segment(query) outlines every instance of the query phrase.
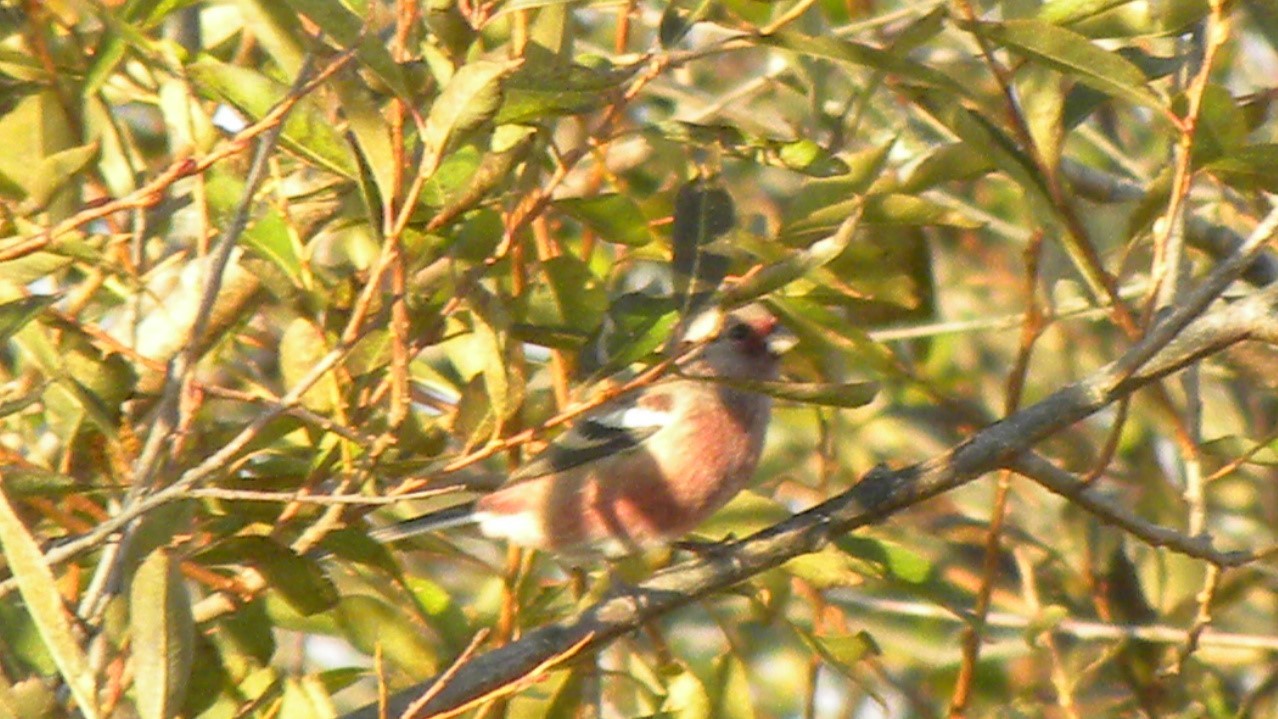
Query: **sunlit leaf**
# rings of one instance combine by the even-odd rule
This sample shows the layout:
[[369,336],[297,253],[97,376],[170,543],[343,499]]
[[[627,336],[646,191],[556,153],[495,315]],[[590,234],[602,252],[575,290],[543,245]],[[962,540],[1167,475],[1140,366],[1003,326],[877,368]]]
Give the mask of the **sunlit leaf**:
[[605,194],[587,197],[562,199],[556,202],[556,206],[586,225],[604,241],[635,246],[641,246],[651,241],[646,219],[633,199],[619,194]]
[[0,342],[6,341],[26,324],[36,317],[46,308],[55,303],[60,298],[56,295],[32,295],[0,304]]
[[165,719],[177,714],[183,703],[193,663],[195,623],[183,577],[167,551],[161,549],[151,553],[140,565],[133,579],[130,594],[130,622],[132,630],[134,671],[146,680],[135,683],[138,711],[143,719]]
[[493,119],[501,105],[504,78],[518,66],[519,62],[498,62],[478,60],[458,69],[431,106],[422,138],[430,159],[423,172],[428,176],[432,175],[447,151],[470,132]]
[[94,674],[87,656],[77,640],[53,574],[33,536],[19,518],[0,485],[0,546],[24,603],[61,675],[75,698],[79,711],[90,719],[96,719],[99,715]]
[[357,48],[357,57],[401,97],[408,97],[410,93],[398,65],[393,61],[385,43],[366,27],[365,21],[353,12],[349,6],[339,0],[284,0],[295,12],[310,19],[344,46]]
[[[289,87],[250,69],[229,65],[211,57],[204,57],[187,67],[192,80],[201,92],[216,99],[229,103],[255,120],[262,118],[286,97]],[[357,177],[357,168],[348,146],[335,129],[314,104],[303,98],[290,112],[284,123],[281,142],[286,148],[320,167],[350,178]]]
[[1160,117],[1165,104],[1149,87],[1140,69],[1117,54],[1099,47],[1083,36],[1052,24],[1035,20],[1010,20],[1002,23],[977,23],[968,25],[974,32],[1044,63],[1104,93],[1159,111],[1154,117]]

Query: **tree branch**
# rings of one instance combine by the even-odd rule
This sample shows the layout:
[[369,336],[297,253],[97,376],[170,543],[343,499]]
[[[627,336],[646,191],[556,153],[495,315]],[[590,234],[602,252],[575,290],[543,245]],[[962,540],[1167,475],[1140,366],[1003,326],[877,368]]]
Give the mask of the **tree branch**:
[[[432,680],[407,688],[389,699],[386,716],[401,716],[423,692],[432,692],[431,700],[413,708],[410,716],[423,717],[470,707],[532,680],[570,658],[597,651],[612,640],[701,597],[725,589],[798,556],[819,550],[835,537],[884,520],[897,512],[967,483],[992,470],[1013,466],[1037,443],[1144,386],[1248,337],[1272,341],[1277,336],[1278,286],[1271,286],[1193,320],[1210,301],[1209,293],[1222,291],[1231,279],[1237,278],[1276,232],[1278,213],[1275,209],[1244,244],[1248,251],[1233,255],[1214,270],[1191,296],[1193,301],[1169,313],[1145,337],[1115,362],[986,428],[939,457],[902,469],[875,468],[850,490],[748,538],[724,546],[706,556],[668,568],[638,586],[617,591],[576,616],[526,633],[520,640],[478,656],[456,667],[447,682]],[[381,708],[373,704],[346,715],[345,719],[379,719]]]

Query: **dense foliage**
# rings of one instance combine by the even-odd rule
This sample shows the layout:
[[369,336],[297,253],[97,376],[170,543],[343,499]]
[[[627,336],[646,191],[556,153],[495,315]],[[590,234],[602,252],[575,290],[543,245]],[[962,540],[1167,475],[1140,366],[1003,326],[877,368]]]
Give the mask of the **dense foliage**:
[[[872,716],[1260,716],[1278,712],[1278,617],[1270,549],[1278,540],[1272,357],[1273,197],[1278,190],[1278,12],[1270,0],[674,0],[404,0],[16,1],[0,10],[0,717],[333,717],[440,674],[477,716],[867,717]],[[578,567],[456,530],[386,550],[367,531],[490,485],[597,397],[660,362],[673,327],[715,288],[726,304],[761,299],[799,336],[756,483],[691,539],[737,541],[862,483],[876,493],[870,526],[811,544],[787,539],[768,561],[702,545]],[[573,618],[608,594],[656,588],[657,609],[604,642]],[[475,660],[517,655],[522,636],[555,621],[579,635],[520,671]],[[953,447],[995,436],[1001,451],[970,465]],[[661,568],[709,568],[725,581],[685,581]]]

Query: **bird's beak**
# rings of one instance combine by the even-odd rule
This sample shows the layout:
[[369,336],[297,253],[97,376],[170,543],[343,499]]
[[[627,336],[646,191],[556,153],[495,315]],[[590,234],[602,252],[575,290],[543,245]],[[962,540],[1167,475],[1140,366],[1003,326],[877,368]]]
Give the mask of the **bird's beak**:
[[778,325],[766,336],[766,346],[768,353],[775,357],[779,357],[794,348],[798,343],[798,337],[789,330],[783,326]]

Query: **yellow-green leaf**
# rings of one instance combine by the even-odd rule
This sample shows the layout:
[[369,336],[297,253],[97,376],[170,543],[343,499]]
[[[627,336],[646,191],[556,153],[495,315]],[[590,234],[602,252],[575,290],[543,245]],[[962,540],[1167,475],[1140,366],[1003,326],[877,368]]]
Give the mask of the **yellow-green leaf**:
[[167,719],[177,714],[182,705],[189,682],[194,653],[195,627],[190,600],[181,573],[166,549],[160,548],[151,553],[140,565],[133,579],[130,595],[130,621],[132,632],[133,662],[135,674],[139,679],[135,684],[137,710],[142,719]]
[[86,656],[76,637],[52,572],[35,540],[21,521],[8,499],[0,482],[0,546],[24,603],[60,673],[74,697],[81,712],[89,719],[95,719],[99,716],[94,675]]

